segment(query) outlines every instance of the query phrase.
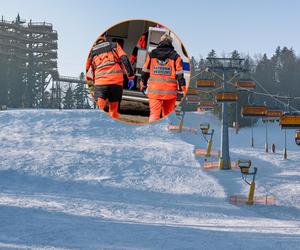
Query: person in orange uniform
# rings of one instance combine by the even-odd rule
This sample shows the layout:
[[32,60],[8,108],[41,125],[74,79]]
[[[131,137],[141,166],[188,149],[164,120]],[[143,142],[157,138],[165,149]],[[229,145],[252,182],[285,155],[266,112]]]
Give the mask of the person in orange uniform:
[[87,76],[87,81],[94,81],[94,97],[97,104],[103,111],[108,100],[109,109],[109,113],[112,117],[117,119],[119,118],[119,114],[118,110],[119,104],[122,98],[123,88],[123,74],[127,74],[129,79],[133,79],[134,75],[132,67],[128,58],[126,54],[120,46],[116,43],[106,41],[106,37],[103,35],[98,38],[98,39],[92,49],[89,57],[86,64],[86,71],[87,73],[91,66],[92,72],[92,78]]
[[149,122],[153,122],[158,120],[162,117],[164,117],[171,113],[175,108],[177,95],[178,91],[182,91],[186,92],[186,83],[185,81],[181,58],[175,50],[172,44],[172,38],[168,34],[164,34],[161,38],[161,41],[156,49],[154,49],[151,53],[147,55],[146,61],[142,70],[142,78],[141,91],[147,90],[147,95],[149,99],[150,115]]
[[137,42],[137,43],[132,52],[130,56],[130,61],[132,65],[136,62],[137,59],[138,49],[146,49],[147,45],[148,36],[149,32],[148,31],[144,33],[143,33]]

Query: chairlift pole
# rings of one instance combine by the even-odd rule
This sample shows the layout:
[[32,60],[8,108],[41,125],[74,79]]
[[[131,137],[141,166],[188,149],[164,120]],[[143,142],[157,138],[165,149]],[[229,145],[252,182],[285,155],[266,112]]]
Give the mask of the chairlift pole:
[[[222,117],[221,134],[222,132],[221,141],[221,151],[220,155],[219,168],[225,170],[231,169],[231,164],[229,152],[229,140],[228,121],[228,103],[224,102],[222,104]],[[222,83],[224,92],[228,91],[227,90],[227,85],[226,72],[224,68],[223,71],[222,78]]]
[[284,130],[285,136],[285,140],[284,153],[284,159],[287,159],[287,149],[286,140],[287,136],[286,133],[286,129]]
[[238,134],[239,127],[238,118],[238,102],[236,102],[236,114],[235,129],[235,133]]
[[268,122],[266,120],[265,123],[266,124],[265,127],[265,152],[268,153],[268,124],[267,126]]
[[254,147],[254,135],[253,122],[253,118],[251,118],[251,147]]
[[[236,98],[232,99],[220,98],[220,102],[222,103],[222,110],[221,119],[222,117],[221,126],[221,142],[220,151],[219,168],[223,170],[227,170],[231,169],[231,162],[229,152],[229,111],[228,102],[237,101]],[[225,58],[209,57],[206,59],[210,62],[210,67],[214,70],[218,70],[222,74],[217,76],[221,80],[221,84],[223,89],[223,93],[227,93],[229,89],[228,85],[231,80],[227,79],[229,72],[240,71],[244,69],[242,63],[245,59],[237,58]]]
[[[287,136],[286,129],[284,130],[285,132],[285,140],[284,145],[285,143],[284,150],[284,155],[283,153],[284,159],[287,159],[287,147],[286,142]],[[286,106],[286,110],[290,113],[291,113],[290,100],[292,98],[288,98],[288,102]]]

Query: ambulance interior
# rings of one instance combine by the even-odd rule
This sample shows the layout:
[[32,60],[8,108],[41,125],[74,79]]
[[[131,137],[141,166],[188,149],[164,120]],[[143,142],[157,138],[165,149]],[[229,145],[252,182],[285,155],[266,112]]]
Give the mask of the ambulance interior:
[[121,46],[128,56],[129,57],[133,50],[137,42],[142,34],[148,31],[149,27],[155,27],[156,25],[157,24],[149,21],[133,20],[129,21],[118,24],[109,29],[106,34],[107,39],[110,41],[118,42],[120,46]]
[[161,36],[167,32],[173,39],[173,44],[174,48],[182,58],[183,62],[186,67],[184,73],[187,83],[190,75],[189,68],[189,59],[186,51],[184,47],[179,39],[174,33],[167,29],[158,25],[154,22],[141,20],[133,20],[125,22],[115,25],[106,32],[106,38],[110,41],[118,42],[123,49],[129,57],[137,43],[142,34],[149,31],[147,46],[146,50],[140,49],[138,51],[136,63],[134,66],[135,70],[136,79],[137,83],[139,82],[142,68],[144,63],[146,59],[146,55],[154,49],[155,49],[160,41]]

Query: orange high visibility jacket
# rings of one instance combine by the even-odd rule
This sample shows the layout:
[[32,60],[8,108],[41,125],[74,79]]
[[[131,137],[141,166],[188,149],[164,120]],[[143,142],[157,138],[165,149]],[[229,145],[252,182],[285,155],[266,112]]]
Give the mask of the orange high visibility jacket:
[[138,49],[146,49],[148,36],[148,32],[144,32],[146,33],[142,34],[133,50],[133,51],[130,56],[130,61],[132,65],[136,60],[137,58]]
[[121,47],[117,43],[105,42],[101,42],[92,48],[91,52],[86,64],[86,73],[91,66],[92,68],[93,79],[86,79],[89,80],[93,80],[95,85],[113,85],[111,84],[123,86],[123,74],[127,74],[130,77],[134,75],[132,67],[126,54]]
[[[178,82],[181,86],[185,86],[185,81],[183,76],[183,72],[182,61],[179,55],[174,51],[170,56],[170,57],[164,60],[160,60],[157,58],[150,55],[147,55],[146,61],[143,67],[142,79],[145,85],[147,83],[147,94],[149,98],[166,100],[176,98],[178,90]],[[149,78],[145,77],[149,73]]]

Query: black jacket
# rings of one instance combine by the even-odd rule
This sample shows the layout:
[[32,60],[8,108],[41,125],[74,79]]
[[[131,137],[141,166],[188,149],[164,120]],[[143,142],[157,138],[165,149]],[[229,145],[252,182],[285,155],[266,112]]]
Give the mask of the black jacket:
[[[150,58],[157,58],[158,60],[162,60],[164,61],[169,58],[175,61],[176,61],[179,56],[177,52],[175,51],[173,46],[171,42],[165,41],[163,41],[159,43],[156,49],[152,50],[153,51],[149,54]],[[176,76],[176,77],[180,87],[186,85],[186,84],[183,73]],[[147,82],[150,76],[149,72],[146,72],[142,71],[142,81],[145,86],[147,85]]]

